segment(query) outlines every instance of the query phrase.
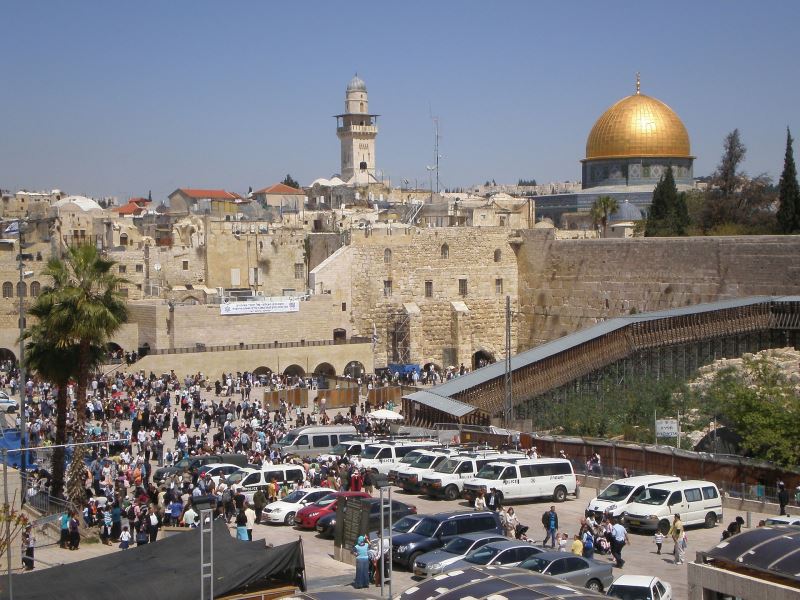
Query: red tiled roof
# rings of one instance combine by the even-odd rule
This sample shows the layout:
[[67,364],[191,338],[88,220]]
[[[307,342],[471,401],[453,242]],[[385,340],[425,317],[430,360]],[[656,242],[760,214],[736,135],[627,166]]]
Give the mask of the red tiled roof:
[[146,210],[145,207],[139,205],[132,201],[129,202],[129,203],[120,207],[115,209],[116,212],[121,215],[135,215],[142,211]]
[[182,188],[178,188],[180,192],[189,197],[197,199],[209,199],[232,200],[239,198],[239,196],[224,190],[218,189],[204,189]]
[[259,190],[253,193],[260,194],[270,194],[293,195],[301,195],[304,193],[302,190],[286,185],[282,183],[278,183],[269,187]]
[[148,203],[152,202],[150,199],[142,197],[138,197],[134,198],[130,198],[128,202],[131,203],[139,204],[139,205]]

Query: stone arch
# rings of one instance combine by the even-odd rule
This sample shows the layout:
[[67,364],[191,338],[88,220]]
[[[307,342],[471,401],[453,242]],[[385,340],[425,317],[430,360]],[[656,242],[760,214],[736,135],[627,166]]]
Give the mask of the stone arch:
[[107,352],[119,352],[123,350],[123,348],[118,344],[114,342],[109,342],[106,344],[106,348]]
[[194,305],[197,304],[202,304],[201,300],[196,297],[192,295],[186,295],[181,301],[182,303]]
[[283,372],[284,375],[296,377],[305,377],[305,370],[301,366],[296,364],[292,364],[285,368]]
[[336,376],[336,371],[334,366],[327,362],[323,362],[316,366],[314,370],[314,375],[329,376]]
[[272,369],[266,366],[260,366],[255,368],[252,373],[255,378],[261,378],[262,376],[266,379],[271,379],[273,373]]
[[439,365],[433,362],[428,362],[423,365],[423,371],[428,371],[429,373],[432,369],[441,373],[442,369],[443,368]]
[[443,243],[441,247],[440,252],[441,258],[444,259],[448,259],[449,257],[449,246],[447,243]]
[[392,262],[392,251],[389,247],[384,250],[384,264],[388,264]]
[[345,376],[348,376],[354,379],[361,377],[365,374],[365,367],[361,362],[357,361],[350,361],[345,367],[343,372]]
[[121,233],[120,236],[120,245],[123,246],[127,246],[128,244],[128,237],[127,233]]
[[9,281],[3,282],[2,291],[2,298],[12,298],[14,295],[14,290],[13,283]]
[[472,369],[474,370],[486,366],[495,362],[494,356],[489,352],[482,349],[475,352],[472,356]]
[[495,249],[494,254],[494,262],[497,263],[501,262],[502,257],[502,253],[501,249]]
[[27,284],[23,281],[21,281],[17,283],[17,297],[23,298],[27,296]]
[[41,286],[40,282],[36,281],[32,281],[30,285],[30,293],[32,297],[37,297],[40,295],[41,291]]
[[9,362],[12,365],[16,365],[17,361],[17,357],[14,351],[10,349],[4,347],[0,347],[0,365],[4,365]]

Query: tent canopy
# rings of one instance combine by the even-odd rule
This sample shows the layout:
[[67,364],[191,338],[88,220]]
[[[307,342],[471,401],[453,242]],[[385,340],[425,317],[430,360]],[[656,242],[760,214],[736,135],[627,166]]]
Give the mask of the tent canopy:
[[378,410],[372,411],[366,416],[370,419],[375,420],[403,420],[404,418],[402,415],[394,411],[385,409],[380,409]]
[[[29,600],[57,597],[61,600],[109,599],[118,600],[141,600],[145,598],[168,598],[172,600],[197,600],[200,596],[200,529],[188,529],[157,542],[86,560],[13,576],[14,600]],[[247,542],[234,539],[223,521],[216,520],[213,524],[214,580],[214,596],[222,596],[252,586],[256,589],[266,584],[270,578],[280,578],[289,583],[295,582],[298,571],[305,569],[301,541],[270,548],[265,547],[263,540]],[[9,598],[5,588],[0,598]]]

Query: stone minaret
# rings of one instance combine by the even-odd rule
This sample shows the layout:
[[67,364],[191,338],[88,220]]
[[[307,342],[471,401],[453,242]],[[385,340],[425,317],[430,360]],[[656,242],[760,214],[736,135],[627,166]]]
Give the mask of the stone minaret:
[[375,139],[378,131],[377,124],[378,115],[368,113],[368,96],[365,82],[355,75],[346,88],[345,113],[334,116],[337,120],[337,133],[341,146],[341,178],[347,182],[357,175],[357,181],[367,183],[371,176],[375,176]]

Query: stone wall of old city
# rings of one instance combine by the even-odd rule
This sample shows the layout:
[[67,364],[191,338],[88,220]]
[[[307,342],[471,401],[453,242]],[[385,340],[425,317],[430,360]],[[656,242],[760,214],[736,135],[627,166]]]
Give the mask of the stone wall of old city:
[[800,236],[772,236],[573,240],[556,240],[545,232],[524,231],[519,234],[524,241],[519,250],[520,289],[519,294],[523,326],[519,340],[519,349],[526,349],[592,325],[606,318],[754,295],[777,295],[800,294]]

